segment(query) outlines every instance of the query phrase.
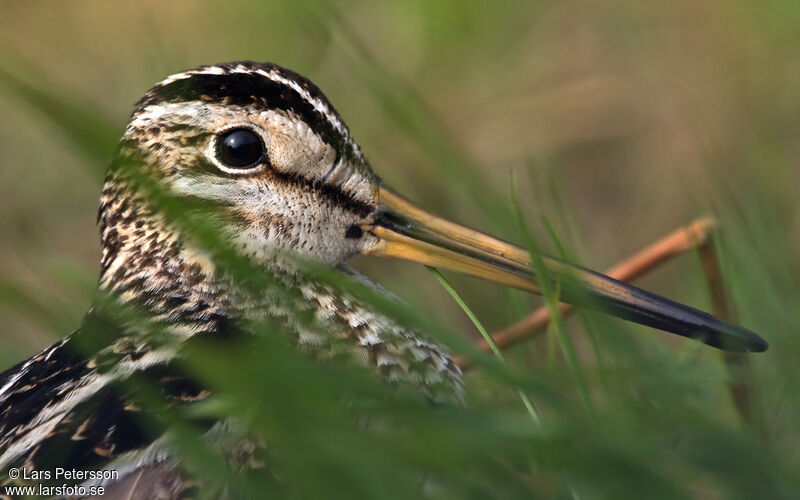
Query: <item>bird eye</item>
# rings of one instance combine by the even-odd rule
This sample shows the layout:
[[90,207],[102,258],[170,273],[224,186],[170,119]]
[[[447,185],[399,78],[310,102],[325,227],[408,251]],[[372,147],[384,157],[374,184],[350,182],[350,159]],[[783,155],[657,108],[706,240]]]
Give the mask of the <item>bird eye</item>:
[[264,144],[260,136],[252,130],[245,128],[236,128],[225,131],[217,136],[216,151],[217,157],[222,164],[227,167],[237,169],[247,169],[255,166],[265,159],[265,149]]

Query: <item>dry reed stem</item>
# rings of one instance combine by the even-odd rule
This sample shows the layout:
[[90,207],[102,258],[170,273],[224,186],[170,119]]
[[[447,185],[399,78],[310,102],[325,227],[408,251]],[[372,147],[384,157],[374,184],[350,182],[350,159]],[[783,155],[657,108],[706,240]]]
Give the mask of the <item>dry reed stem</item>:
[[[677,256],[682,254],[692,249],[705,246],[709,240],[709,235],[715,224],[714,220],[710,218],[701,218],[661,239],[607,271],[607,275],[621,281],[630,281],[644,274]],[[491,334],[500,349],[504,349],[516,343],[529,338],[543,331],[550,321],[550,314],[545,306],[539,308],[525,318],[511,326]],[[455,356],[455,362],[462,370],[470,367],[472,363],[470,359],[464,356]],[[573,306],[563,303],[559,303],[559,311],[562,316],[566,316],[573,310]],[[481,339],[477,344],[478,349],[488,351],[489,347],[485,340]]]
[[[729,388],[734,405],[743,421],[753,426],[766,438],[766,432],[752,398],[753,392],[752,388],[753,374],[750,357],[747,353],[723,352],[723,358],[731,378]],[[710,238],[699,247],[702,266],[709,286],[713,313],[718,317],[732,321],[736,319],[728,298],[722,277],[719,258],[713,242]]]

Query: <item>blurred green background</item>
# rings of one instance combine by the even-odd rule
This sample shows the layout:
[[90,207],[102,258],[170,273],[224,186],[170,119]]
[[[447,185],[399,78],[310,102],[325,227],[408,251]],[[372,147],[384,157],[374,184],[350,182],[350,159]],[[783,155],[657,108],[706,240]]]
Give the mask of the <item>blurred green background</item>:
[[[722,221],[719,239],[726,281],[741,323],[763,335],[772,344],[769,352],[753,356],[754,399],[764,418],[764,451],[782,472],[798,467],[800,348],[797,341],[800,270],[796,250],[800,245],[800,4],[789,1],[570,1],[550,2],[409,1],[271,2],[143,1],[127,3],[98,0],[0,2],[0,226],[0,275],[9,290],[0,299],[0,361],[4,367],[28,356],[76,328],[91,299],[100,254],[95,219],[103,171],[135,100],[164,76],[196,65],[243,59],[275,62],[303,74],[320,86],[345,119],[378,175],[400,192],[440,215],[520,243],[507,209],[514,177],[529,228],[542,248],[558,254],[548,224],[576,262],[601,270],[694,218],[710,214]],[[659,391],[659,384],[647,378],[662,368],[669,376],[682,374],[698,388],[702,411],[739,430],[725,384],[725,371],[718,352],[642,328],[589,316],[602,356],[595,358],[579,320],[566,323],[585,365],[605,368],[604,391]],[[474,338],[476,329],[425,268],[405,263],[362,261],[354,264],[427,314]],[[14,82],[19,81],[100,115],[110,126],[89,156],[47,117],[47,105],[31,106]],[[466,278],[451,277],[458,290],[490,330],[509,325],[540,303],[538,299]],[[711,306],[697,256],[690,253],[637,282],[646,288],[706,310]],[[513,350],[512,363],[543,376],[549,390],[558,391],[559,360],[543,337]],[[493,385],[477,371],[466,378],[476,406],[492,407]],[[629,360],[603,342],[617,333],[642,349],[629,351],[643,359]],[[692,496],[715,499],[722,489],[699,480]],[[642,366],[652,369],[638,381],[621,383],[614,377],[637,377]],[[18,299],[20,289],[42,310]],[[781,478],[796,486],[796,471]],[[68,116],[79,128],[85,116]],[[505,404],[520,403],[510,391]]]

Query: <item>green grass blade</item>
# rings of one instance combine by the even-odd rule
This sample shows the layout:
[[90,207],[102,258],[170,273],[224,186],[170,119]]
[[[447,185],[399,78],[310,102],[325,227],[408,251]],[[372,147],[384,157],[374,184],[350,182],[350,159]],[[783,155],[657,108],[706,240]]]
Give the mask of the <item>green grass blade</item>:
[[[426,266],[435,277],[461,308],[473,323],[487,343],[499,361],[505,362],[505,358],[496,343],[492,337],[463,299],[445,277],[435,267]],[[519,396],[531,418],[537,425],[542,423],[533,405],[526,394],[520,389],[516,389]]]

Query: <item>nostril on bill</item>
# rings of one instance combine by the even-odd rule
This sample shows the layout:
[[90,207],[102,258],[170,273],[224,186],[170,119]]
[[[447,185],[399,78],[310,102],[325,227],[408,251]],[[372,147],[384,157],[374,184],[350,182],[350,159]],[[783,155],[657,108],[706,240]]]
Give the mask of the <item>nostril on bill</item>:
[[345,238],[356,239],[361,238],[363,234],[363,231],[360,226],[354,224],[348,227],[345,233]]

